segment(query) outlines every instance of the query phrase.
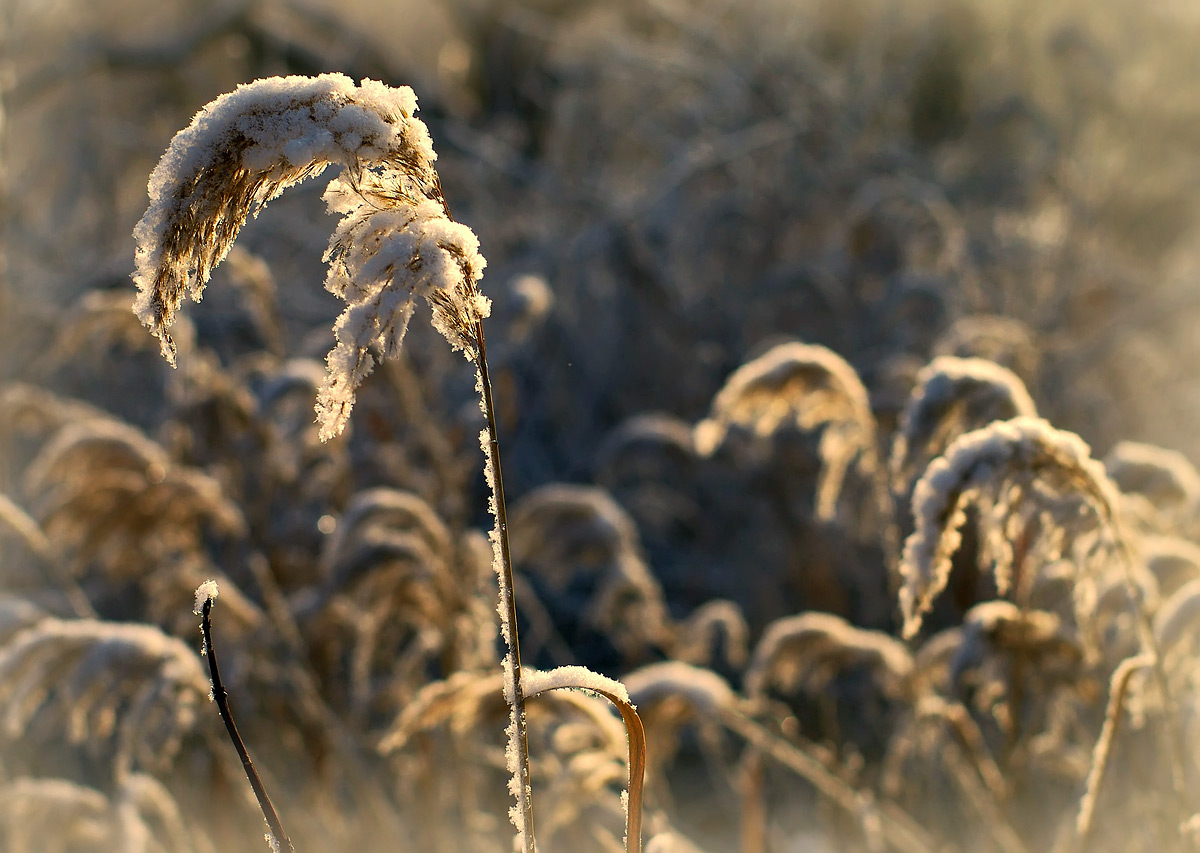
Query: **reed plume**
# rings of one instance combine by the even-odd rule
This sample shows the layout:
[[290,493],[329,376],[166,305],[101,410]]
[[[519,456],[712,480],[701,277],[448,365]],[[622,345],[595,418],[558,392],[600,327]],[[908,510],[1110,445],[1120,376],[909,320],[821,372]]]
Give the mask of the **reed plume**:
[[778,345],[736,370],[713,400],[711,414],[695,426],[695,447],[702,457],[711,456],[738,431],[763,439],[788,428],[811,432],[823,427],[819,449],[823,466],[815,497],[818,518],[832,519],[848,468],[856,461],[869,476],[877,472],[876,428],[867,393],[853,367],[835,353],[822,346],[793,342]]
[[939,356],[917,373],[915,387],[900,420],[899,432],[894,440],[890,464],[893,492],[907,498],[915,480],[925,469],[931,460],[941,455],[955,438],[994,421],[1036,415],[1036,408],[1022,381],[1009,370],[985,359]]
[[356,85],[345,75],[273,78],[243,85],[209,104],[173,139],[147,184],[151,203],[136,228],[135,313],[160,341],[163,355],[174,365],[177,351],[169,330],[185,297],[198,301],[215,267],[225,258],[244,223],[284,190],[335,165],[345,167],[342,175],[331,181],[324,197],[331,211],[342,215],[325,256],[330,265],[325,287],[348,303],[335,328],[337,345],[327,358],[328,372],[316,404],[323,438],[331,438],[344,430],[358,387],[374,366],[368,348],[377,343],[386,359],[397,355],[418,295],[425,297],[433,309],[434,324],[457,349],[472,349],[475,323],[489,312],[489,302],[476,286],[485,263],[471,230],[450,220],[433,163],[436,158],[426,126],[414,116],[417,98],[409,87],[392,88],[371,79]]
[[10,736],[27,735],[31,729],[40,730],[51,718],[60,720],[70,742],[116,737],[115,754],[117,767],[128,766],[133,759],[154,767],[169,759],[179,746],[181,737],[194,725],[197,700],[208,692],[208,684],[198,659],[183,642],[150,625],[81,619],[65,620],[47,617],[15,635],[0,650],[0,700],[6,709],[3,722]]
[[[1047,530],[1072,529],[1079,532],[1081,516],[1061,505],[1066,498],[1082,501],[1089,511],[1082,526],[1111,540],[1118,536],[1117,491],[1084,442],[1077,435],[1055,429],[1043,420],[1027,417],[997,422],[959,437],[948,447],[944,455],[934,460],[914,488],[912,501],[915,529],[906,541],[900,567],[903,585],[899,593],[904,635],[911,638],[919,631],[923,617],[950,579],[951,559],[960,546],[968,505],[981,504],[989,510],[982,516],[994,528],[990,537],[997,586],[1002,595],[1009,590],[1015,558],[1008,523],[1020,517],[1022,496],[1031,495],[1047,502],[1047,513],[1057,508],[1059,517],[1048,519]],[[1087,578],[1077,579],[1077,600],[1084,611],[1091,606],[1086,597],[1095,593]],[[1051,551],[1061,551],[1061,543],[1054,542]]]

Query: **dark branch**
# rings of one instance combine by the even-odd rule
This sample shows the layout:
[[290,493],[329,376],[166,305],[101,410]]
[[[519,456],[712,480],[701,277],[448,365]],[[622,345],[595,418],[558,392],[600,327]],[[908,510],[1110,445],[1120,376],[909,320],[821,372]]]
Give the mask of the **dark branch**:
[[284,829],[240,736],[230,710],[227,695],[221,679],[211,635],[211,613],[213,598],[209,597],[203,602],[201,614],[201,627],[213,690],[213,697],[230,738],[241,760],[245,772],[257,799],[261,811],[280,849],[295,853],[293,845]]

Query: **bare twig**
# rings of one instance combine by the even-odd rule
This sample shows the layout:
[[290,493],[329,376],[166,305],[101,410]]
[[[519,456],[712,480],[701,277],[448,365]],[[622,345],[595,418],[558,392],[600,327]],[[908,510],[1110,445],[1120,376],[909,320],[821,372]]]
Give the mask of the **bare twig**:
[[238,754],[264,817],[270,830],[269,840],[274,850],[283,850],[294,853],[294,848],[274,808],[236,727],[229,705],[227,694],[220,676],[216,655],[211,636],[211,614],[214,592],[205,590],[206,584],[216,585],[209,581],[197,592],[201,622],[201,627],[204,643],[204,653],[207,659],[212,683],[212,695],[230,738]]

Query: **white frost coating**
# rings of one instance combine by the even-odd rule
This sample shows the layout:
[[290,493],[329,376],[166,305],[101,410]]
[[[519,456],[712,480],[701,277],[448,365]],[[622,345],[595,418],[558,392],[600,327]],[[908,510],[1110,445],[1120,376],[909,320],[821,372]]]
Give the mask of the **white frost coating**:
[[282,848],[280,843],[270,831],[264,834],[264,838],[268,844],[272,852],[273,853],[281,853]]
[[215,580],[209,579],[200,584],[195,592],[195,603],[193,612],[197,615],[202,615],[202,608],[205,603],[218,597],[218,586]]
[[594,672],[582,666],[560,666],[548,671],[526,668],[522,667],[522,685],[526,696],[532,696],[547,690],[562,689],[578,689],[616,698],[620,702],[630,705],[630,698],[625,685],[620,682]]
[[666,661],[645,666],[624,676],[624,684],[632,701],[639,705],[651,705],[665,698],[678,697],[686,700],[693,710],[701,716],[713,716],[722,711],[734,708],[737,703],[737,697],[726,681],[719,675],[709,670],[676,661]]
[[915,487],[911,504],[916,528],[906,541],[899,569],[904,582],[899,595],[906,639],[916,635],[923,617],[948,582],[952,557],[960,544],[966,506],[982,490],[1006,486],[1006,478],[1016,471],[1039,476],[1048,472],[1065,477],[1075,491],[1088,501],[1106,524],[1115,525],[1114,509],[1118,496],[1102,465],[1091,457],[1089,446],[1074,433],[1057,430],[1042,419],[1027,417],[995,422],[956,439],[941,457],[933,460]]
[[330,265],[326,287],[348,303],[335,328],[338,344],[327,358],[328,372],[316,402],[322,440],[339,434],[347,422],[357,388],[374,367],[368,348],[378,344],[386,359],[398,353],[417,296],[424,297],[433,310],[433,325],[471,358],[471,330],[491,307],[476,287],[485,264],[473,232],[449,218],[433,164],[436,158],[426,126],[414,116],[417,99],[409,87],[394,88],[366,79],[358,85],[340,73],[311,78],[295,76],[255,81],[211,102],[175,137],[149,179],[150,207],[135,229],[137,298],[133,310],[161,342],[164,355],[174,365],[176,351],[168,331],[185,295],[198,301],[214,267],[226,256],[242,225],[287,188],[334,165],[345,167],[324,194],[331,211],[342,215],[325,256]]

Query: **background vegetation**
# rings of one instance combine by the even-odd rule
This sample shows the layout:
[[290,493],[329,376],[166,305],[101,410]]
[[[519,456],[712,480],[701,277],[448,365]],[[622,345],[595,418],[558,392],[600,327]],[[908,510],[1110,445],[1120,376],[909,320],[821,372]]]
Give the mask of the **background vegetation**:
[[[501,414],[526,663],[582,664],[627,682],[648,726],[651,850],[767,851],[902,848],[908,819],[948,849],[1046,850],[1070,844],[1116,668],[1140,649],[1138,610],[1165,647],[1169,695],[1133,672],[1087,850],[1186,850],[1199,830],[1193,612],[1200,595],[1197,354],[1196,162],[1200,141],[1200,17],[1191,1],[549,0],[118,2],[0,0],[0,842],[5,850],[255,850],[262,826],[206,695],[191,593],[206,576],[221,581],[216,630],[238,721],[299,850],[504,851],[510,846],[493,590],[472,371],[421,323],[403,353],[367,381],[346,436],[320,445],[311,408],[339,304],[320,287],[330,227],[317,184],[295,188],[250,225],[179,333],[180,369],[171,371],[131,311],[132,228],[146,207],[145,180],[173,134],[213,97],[260,76],[337,71],[414,87],[437,147],[446,199],[486,254],[493,378]],[[997,419],[1036,414],[1086,440],[1121,492],[1111,524],[1079,497],[1078,480],[1019,475],[970,513],[949,584],[916,639],[901,643],[898,563],[915,481],[957,436]],[[620,849],[624,740],[602,701],[557,694],[529,706],[540,846],[548,852]],[[1116,543],[1129,547],[1140,600],[1131,602]],[[943,355],[983,357],[1012,372],[938,362]],[[746,382],[784,353],[783,381]],[[994,602],[1005,563],[1015,577],[1007,605]],[[940,392],[957,370],[978,379]],[[795,340],[826,349],[772,349]]]

